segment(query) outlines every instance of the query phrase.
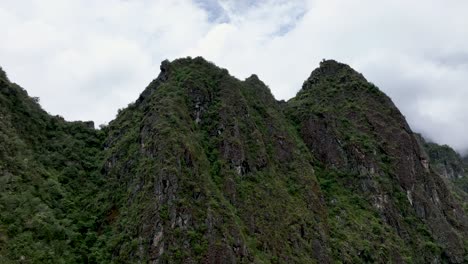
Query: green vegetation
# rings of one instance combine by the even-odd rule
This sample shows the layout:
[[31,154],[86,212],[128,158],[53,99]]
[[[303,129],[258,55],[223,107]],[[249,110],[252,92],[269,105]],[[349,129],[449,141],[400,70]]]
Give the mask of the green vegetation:
[[[421,164],[423,155],[405,120],[388,97],[383,94],[376,86],[366,81],[363,76],[346,65],[331,61],[323,61],[319,69],[315,70],[304,84],[303,89],[287,103],[286,112],[316,159],[316,170],[321,189],[326,197],[332,254],[333,258],[346,263],[405,262],[423,263],[430,262],[434,259],[445,259],[443,250],[446,239],[438,239],[433,230],[445,229],[449,233],[451,226],[445,224],[443,219],[436,221],[424,217],[419,203],[432,199],[433,195],[415,187],[428,179],[427,173]],[[437,178],[433,175],[434,181],[430,188],[441,188]],[[407,162],[412,157],[417,157],[415,161]],[[435,205],[433,210],[442,210]],[[455,231],[449,236],[457,236]],[[457,241],[459,247],[464,247]]]
[[[99,239],[98,249],[109,246],[109,250],[101,250],[102,261],[136,262],[153,258],[160,258],[170,263],[184,263],[191,259],[207,261],[223,258],[247,262],[268,263],[274,261],[283,262],[288,259],[306,263],[315,262],[310,239],[327,239],[318,232],[324,228],[322,209],[308,210],[308,203],[319,204],[318,188],[305,146],[297,148],[296,144],[301,144],[294,130],[285,120],[270,92],[261,81],[250,79],[243,83],[228,75],[226,71],[198,58],[173,61],[165,70],[170,76],[164,83],[156,87],[150,86],[146,89],[154,89],[152,96],[121,112],[117,118],[105,129],[113,146],[105,151],[108,163],[114,160],[118,161],[111,165],[106,174],[116,185],[108,195],[115,198],[119,186],[127,185],[115,201],[115,205],[120,214]],[[128,237],[141,239],[133,249]],[[105,245],[105,241],[116,241],[117,252],[114,245]],[[139,256],[138,248],[143,248],[143,254]],[[236,248],[237,254],[233,255],[232,248]]]
[[[0,263],[186,263],[389,263],[461,262],[457,237],[466,233],[454,226],[464,226],[457,215],[434,206],[426,189],[438,192],[442,208],[457,208],[443,191],[440,183],[419,164],[416,141],[400,113],[380,90],[349,67],[332,61],[323,62],[305,83],[298,95],[287,103],[276,101],[267,86],[254,75],[241,82],[202,58],[186,58],[162,63],[160,75],[148,86],[135,103],[119,111],[116,119],[97,131],[88,122],[66,122],[63,118],[50,116],[20,87],[8,80],[4,72],[0,71],[0,255]],[[426,217],[425,210],[434,212],[433,218]]]
[[431,162],[432,168],[438,173],[449,179],[456,180],[468,176],[468,164],[463,160],[461,156],[450,147],[446,145],[442,146],[432,142],[426,142],[421,136],[420,139],[428,155]]
[[95,229],[96,219],[96,204],[91,203],[89,198],[97,192],[102,182],[99,172],[100,160],[98,154],[101,148],[102,134],[82,122],[67,123],[60,117],[52,117],[42,110],[35,100],[29,97],[23,89],[4,78],[0,78],[0,203],[0,262],[5,263],[14,262],[35,263],[54,262],[63,263],[86,262],[89,254],[89,247],[96,235]]
[[447,185],[449,185],[454,196],[456,198],[461,202],[465,212],[468,212],[468,164],[467,160],[462,158],[457,152],[447,145],[442,145],[442,146],[432,142],[427,142],[423,137],[419,135],[419,139],[428,155],[430,160],[431,169],[432,169],[446,180]]

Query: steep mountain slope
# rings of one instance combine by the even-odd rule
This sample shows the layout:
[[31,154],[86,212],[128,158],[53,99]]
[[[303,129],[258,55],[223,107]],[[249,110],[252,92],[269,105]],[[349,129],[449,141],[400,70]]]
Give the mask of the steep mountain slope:
[[459,179],[468,175],[468,165],[458,153],[450,147],[446,145],[441,146],[435,143],[424,140],[421,136],[420,139],[431,161],[431,164],[434,171],[448,179],[454,180]]
[[430,163],[434,171],[445,178],[447,184],[458,199],[462,202],[466,212],[468,212],[468,162],[461,157],[457,152],[447,145],[439,145],[435,143],[426,141],[421,135],[419,138],[430,159]]
[[116,186],[110,186],[113,208],[117,216],[109,226],[103,243],[112,239],[106,257],[125,262],[146,261],[176,263],[204,262],[213,263],[327,262],[327,244],[326,217],[318,186],[306,147],[297,136],[284,117],[269,90],[254,76],[242,82],[228,75],[227,71],[216,67],[200,58],[163,62],[160,76],[149,86],[135,104],[123,111],[108,127],[105,174]]
[[101,130],[95,130],[87,122],[68,122],[45,113],[34,99],[0,72],[0,263],[51,263],[462,263],[467,261],[466,237],[468,224],[458,196],[451,193],[447,184],[431,167],[428,156],[402,116],[390,99],[348,66],[332,61],[325,61],[313,72],[296,97],[287,102],[276,102],[267,86],[254,75],[241,82],[227,72],[199,57],[162,62],[160,75],[147,87],[136,101],[118,113],[117,117]]
[[[297,96],[288,102],[288,112],[296,124],[305,142],[313,154],[320,162],[323,168],[319,176],[326,197],[330,215],[332,250],[335,257],[353,262],[358,258],[373,262],[412,260],[421,263],[440,261],[462,262],[465,254],[464,242],[468,224],[467,219],[458,203],[454,200],[441,178],[429,168],[428,159],[402,115],[388,97],[348,66],[334,61],[323,61],[318,69],[314,70]],[[441,250],[443,259],[438,258]]]
[[99,132],[90,127],[90,123],[77,122],[69,123],[58,117],[52,117],[42,110],[34,98],[30,98],[24,90],[15,84],[9,82],[4,72],[0,69],[0,263],[70,263],[85,262],[89,254],[88,245],[93,234],[94,216],[91,209],[96,206],[89,204],[87,197],[96,191],[100,178],[97,172],[100,164],[99,157],[101,142]]

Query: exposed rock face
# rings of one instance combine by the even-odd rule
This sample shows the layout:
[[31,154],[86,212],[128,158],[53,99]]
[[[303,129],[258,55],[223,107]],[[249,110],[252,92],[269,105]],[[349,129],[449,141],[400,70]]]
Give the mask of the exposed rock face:
[[[127,186],[121,194],[113,193],[117,208],[122,216],[112,226],[115,230],[110,233],[111,238],[116,232],[125,234],[112,258],[124,261],[148,260],[153,263],[191,262],[224,263],[270,261],[291,262],[329,262],[326,213],[309,155],[284,117],[270,92],[263,83],[254,76],[242,82],[231,77],[226,70],[220,69],[200,58],[178,60],[171,63],[163,63],[161,75],[147,88],[135,105],[123,111],[107,128],[110,133],[107,143],[109,157],[106,168],[106,176],[119,186]],[[132,241],[128,241],[127,236],[137,238],[140,250],[132,258],[123,252],[132,251]],[[136,219],[131,229],[125,223],[129,219]],[[139,210],[131,212],[137,203]]]
[[420,135],[419,137],[431,161],[431,165],[435,172],[443,176],[448,179],[452,180],[459,179],[463,177],[468,176],[468,166],[467,164],[460,155],[447,145],[441,146],[434,143],[425,141]]
[[433,170],[444,178],[451,191],[455,193],[457,198],[463,205],[465,212],[468,212],[468,164],[463,157],[447,145],[442,146],[432,142],[428,142],[421,136],[419,135],[419,140],[430,158],[430,165]]
[[[432,164],[433,156],[423,150],[424,143],[417,138],[390,99],[349,66],[333,61],[324,61],[310,76],[296,97],[287,102],[275,100],[267,86],[254,75],[241,82],[202,58],[188,58],[161,63],[161,73],[143,92],[137,100],[119,113],[116,119],[98,132],[90,122],[68,122],[58,117],[50,117],[20,88],[1,77],[0,113],[0,128],[0,167],[2,186],[0,228],[0,262],[117,263],[445,263],[463,263],[466,259],[467,218],[464,211]],[[10,204],[19,203],[22,196],[31,197],[30,210],[19,214]],[[22,221],[13,222],[21,229],[8,228],[15,216]],[[48,224],[41,215],[45,210],[52,221]],[[60,230],[43,232],[58,223]],[[26,159],[33,161],[34,166],[23,166]],[[49,190],[56,190],[53,195],[44,195]],[[20,189],[20,197],[12,195]],[[35,130],[29,135],[27,127]],[[7,137],[15,140],[7,144]],[[37,188],[29,188],[31,181]],[[34,211],[38,204],[42,211]]]
[[[452,262],[463,262],[465,252],[463,240],[467,232],[467,219],[458,203],[454,200],[441,178],[429,169],[427,156],[401,114],[390,99],[348,66],[334,61],[324,61],[305,83],[302,91],[288,103],[290,114],[296,122],[300,132],[310,150],[326,169],[337,170],[342,173],[356,176],[342,182],[343,186],[354,190],[359,197],[371,204],[384,223],[392,228],[404,242],[414,245],[413,251],[424,250],[418,240],[424,235],[416,233],[413,226],[417,223],[428,227],[430,235],[443,247],[444,253]],[[428,252],[427,256],[412,256],[420,261],[427,262],[434,260],[441,262],[442,258]],[[405,255],[397,249],[395,254]],[[330,177],[327,172],[321,177]],[[328,207],[333,207],[332,199]],[[392,260],[398,262],[399,256]]]

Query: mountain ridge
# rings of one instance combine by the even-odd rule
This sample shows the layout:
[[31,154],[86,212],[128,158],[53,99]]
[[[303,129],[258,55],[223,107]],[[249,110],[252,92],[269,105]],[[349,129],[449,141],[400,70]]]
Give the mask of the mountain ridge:
[[[94,130],[85,122],[69,123],[48,115],[25,94],[13,100],[10,93],[23,90],[2,77],[0,100],[6,102],[0,113],[28,125],[29,129],[16,123],[0,126],[0,135],[18,135],[19,143],[0,149],[0,159],[4,185],[0,205],[10,216],[0,218],[0,260],[7,263],[11,261],[35,262],[142,263],[328,263],[340,261],[344,263],[461,263],[467,259],[467,220],[460,201],[450,192],[451,188],[431,167],[430,158],[391,99],[349,66],[332,60],[323,61],[312,73],[296,96],[287,102],[276,101],[267,86],[255,74],[241,81],[229,75],[228,71],[198,57],[162,62],[160,75],[148,85],[135,102],[119,112],[116,118],[100,130]],[[25,189],[22,194],[40,202],[65,227],[57,229],[58,224],[44,222],[34,206],[20,214],[7,204],[15,197],[8,190]],[[41,143],[26,157],[38,163],[29,169],[14,169],[14,164],[27,156],[11,150],[28,148],[32,143],[20,143],[28,138]],[[46,171],[35,180],[36,192],[28,191],[24,182],[36,171]],[[63,194],[46,199],[43,194],[51,183]],[[79,155],[77,157],[48,146],[53,142]],[[75,202],[60,210],[64,197]],[[30,229],[27,217],[39,223],[36,229]],[[38,231],[41,226],[54,231],[45,236]],[[42,242],[23,249],[19,246],[32,241]],[[11,217],[18,216],[25,221],[14,222]],[[74,171],[68,171],[69,164],[77,164]],[[11,181],[9,174],[21,180]],[[76,184],[78,179],[86,189]],[[15,101],[28,103],[23,106]]]

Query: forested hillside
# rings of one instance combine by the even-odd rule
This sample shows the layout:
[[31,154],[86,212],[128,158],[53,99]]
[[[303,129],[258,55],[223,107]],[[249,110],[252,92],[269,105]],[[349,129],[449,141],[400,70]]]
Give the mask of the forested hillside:
[[286,102],[275,100],[268,87],[255,74],[244,80],[236,79],[226,70],[199,57],[162,62],[160,75],[107,126],[97,131],[92,122],[68,122],[58,116],[51,116],[42,109],[37,98],[30,97],[23,88],[9,81],[5,73],[0,72],[0,263],[464,263],[468,261],[468,224],[465,195],[466,165],[458,154],[447,148],[426,142],[411,130],[403,116],[388,97],[349,66],[332,60],[324,61],[311,74],[295,97]]

